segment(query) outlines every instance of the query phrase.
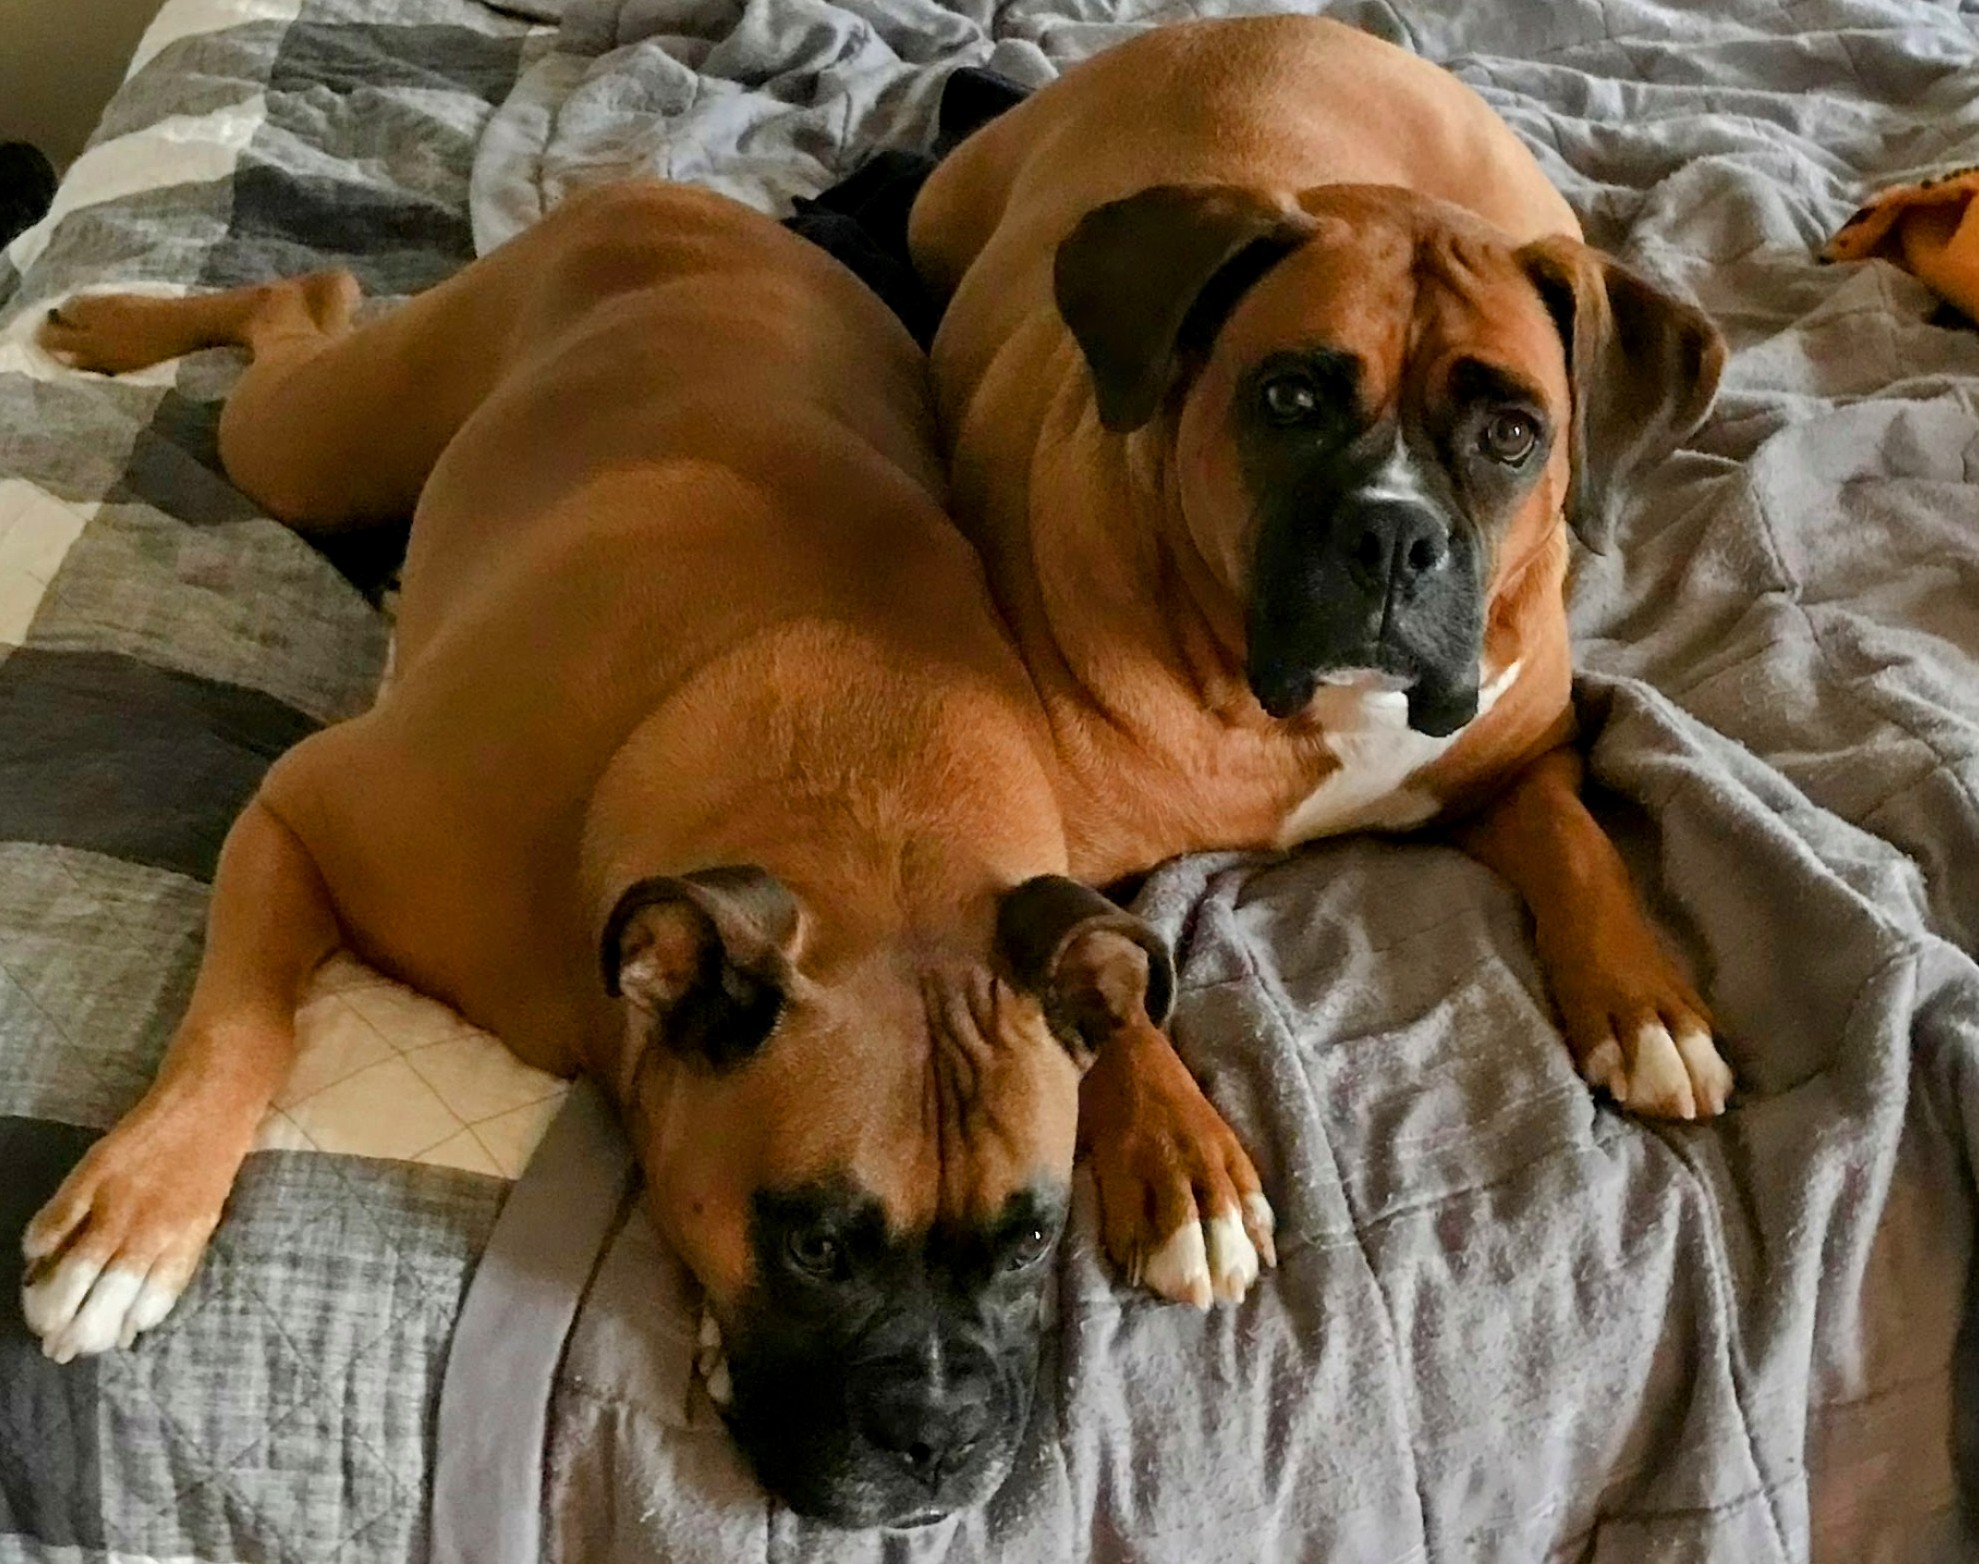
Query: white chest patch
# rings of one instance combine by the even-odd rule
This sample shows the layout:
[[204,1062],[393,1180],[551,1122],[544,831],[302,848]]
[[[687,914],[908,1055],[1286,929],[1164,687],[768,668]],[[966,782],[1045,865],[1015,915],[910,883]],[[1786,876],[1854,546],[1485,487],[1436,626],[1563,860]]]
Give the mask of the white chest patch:
[[[1460,739],[1467,728],[1442,737],[1426,736],[1407,727],[1407,695],[1377,674],[1336,675],[1317,693],[1311,712],[1325,729],[1325,741],[1340,765],[1288,814],[1278,834],[1278,846],[1288,848],[1317,838],[1359,830],[1401,830],[1420,825],[1436,812],[1440,801],[1427,790],[1408,786],[1408,779],[1438,758]],[[1488,712],[1517,679],[1521,664],[1516,661],[1481,685],[1478,717]]]

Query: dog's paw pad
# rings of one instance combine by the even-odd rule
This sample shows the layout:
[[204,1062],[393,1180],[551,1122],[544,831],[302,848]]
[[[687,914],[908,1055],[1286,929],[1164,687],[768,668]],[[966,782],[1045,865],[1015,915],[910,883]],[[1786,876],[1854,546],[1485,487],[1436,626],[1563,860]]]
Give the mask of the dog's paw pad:
[[236,1163],[199,1158],[211,1131],[191,1124],[184,1135],[120,1126],[96,1144],[25,1227],[20,1243],[27,1266],[21,1290],[22,1315],[47,1356],[60,1364],[127,1345],[165,1319],[190,1283],[220,1215]]
[[161,357],[156,350],[158,322],[183,305],[178,300],[145,294],[104,293],[75,295],[46,311],[35,332],[36,345],[53,360],[69,369],[113,375],[147,367]]
[[1161,1050],[1100,1056],[1081,1089],[1081,1132],[1087,1141],[1106,1250],[1131,1284],[1204,1310],[1219,1301],[1237,1303],[1247,1295],[1264,1267],[1276,1264],[1275,1219],[1250,1158],[1230,1127],[1163,1040]]

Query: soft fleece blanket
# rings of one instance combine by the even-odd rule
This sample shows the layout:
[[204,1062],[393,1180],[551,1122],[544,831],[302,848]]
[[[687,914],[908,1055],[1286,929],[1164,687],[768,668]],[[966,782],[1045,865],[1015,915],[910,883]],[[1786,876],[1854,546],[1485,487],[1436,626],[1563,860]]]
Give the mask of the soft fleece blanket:
[[[1486,870],[1431,842],[1340,841],[1282,860],[1190,860],[1157,875],[1143,898],[1181,952],[1180,1047],[1259,1155],[1281,1217],[1281,1264],[1246,1305],[1205,1318],[1134,1295],[1105,1274],[1082,1224],[1062,1269],[1060,1336],[1027,1459],[990,1508],[911,1535],[831,1536],[794,1520],[753,1489],[692,1382],[692,1297],[634,1214],[590,1278],[547,1419],[542,1546],[565,1564],[641,1559],[1562,1560],[1949,1560],[1975,1557],[1959,1496],[1973,1493],[1975,1376],[1968,1317],[1979,1060],[1979,335],[1936,322],[1925,289],[1886,265],[1822,267],[1812,253],[1869,189],[1979,159],[1979,35],[1973,7],[1910,1],[1395,0],[1332,9],[1454,69],[1503,112],[1581,213],[1591,238],[1698,297],[1737,350],[1716,415],[1646,489],[1615,554],[1581,563],[1572,598],[1596,802],[1720,1018],[1743,1089],[1726,1119],[1700,1128],[1639,1124],[1592,1100],[1555,1034],[1518,903]],[[884,145],[923,145],[947,71],[978,62],[1030,83],[1139,26],[1255,4],[1083,0],[580,0],[484,138],[476,168],[476,241],[486,249],[580,184],[640,171],[707,182],[780,214]]]

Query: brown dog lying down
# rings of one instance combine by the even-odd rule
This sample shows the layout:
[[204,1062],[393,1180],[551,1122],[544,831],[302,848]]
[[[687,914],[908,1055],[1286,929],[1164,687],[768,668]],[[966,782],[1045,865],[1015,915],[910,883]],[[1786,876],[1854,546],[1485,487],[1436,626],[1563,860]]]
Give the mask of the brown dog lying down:
[[[1322,19],[1277,16],[1152,30],[1073,69],[963,142],[931,175],[913,207],[909,239],[922,278],[948,301],[932,355],[958,517],[974,536],[1042,693],[1061,754],[1073,873],[1097,884],[1192,849],[1283,847],[1341,831],[1442,825],[1523,893],[1567,1037],[1587,1079],[1641,1114],[1689,1118],[1720,1112],[1732,1085],[1703,1005],[1649,929],[1616,851],[1579,800],[1564,593],[1569,526],[1602,548],[1617,495],[1699,424],[1713,397],[1725,352],[1707,319],[1581,243],[1575,217],[1510,130],[1456,78],[1389,45]],[[1123,1049],[1098,1068],[1139,1070]]]
[[[945,516],[922,358],[881,304],[825,254],[725,198],[648,183],[590,195],[381,321],[349,332],[355,283],[338,273],[176,302],[113,296],[72,300],[44,326],[43,344],[75,366],[116,372],[222,342],[254,354],[221,422],[226,470],[273,513],[310,533],[416,512],[400,607],[397,678],[372,712],[310,738],[277,763],[225,842],[195,994],[154,1087],[88,1155],[28,1229],[27,1317],[58,1360],[127,1343],[163,1318],[191,1276],[268,1101],[290,1067],[295,1001],[311,971],[340,944],[459,1009],[540,1069],[591,1073],[617,1100],[642,1160],[655,1219],[703,1285],[726,1344],[731,1426],[767,1483],[797,1508],[846,1523],[889,1522],[981,1498],[1001,1479],[1025,1422],[1038,1354],[1041,1293],[1066,1212],[1084,1062],[1155,1028],[1173,985],[1165,950],[1147,928],[1069,879],[1048,727],[966,542]],[[1247,1158],[1218,1119],[1171,1127],[1214,1221],[1195,1243],[1239,1295],[1270,1251],[1270,1216]],[[1151,1214],[1175,1192],[1150,1186],[1136,1193]]]

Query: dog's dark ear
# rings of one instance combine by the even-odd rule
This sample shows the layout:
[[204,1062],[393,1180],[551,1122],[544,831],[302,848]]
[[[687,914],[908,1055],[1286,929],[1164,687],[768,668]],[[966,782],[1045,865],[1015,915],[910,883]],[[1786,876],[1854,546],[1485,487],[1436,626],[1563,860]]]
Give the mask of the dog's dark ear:
[[1577,535],[1593,551],[1604,554],[1612,544],[1621,504],[1631,482],[1672,453],[1703,422],[1715,396],[1727,352],[1723,338],[1709,317],[1588,246],[1562,236],[1534,241],[1519,255],[1553,317],[1565,345],[1573,398],[1570,450],[1572,469],[1567,515]]
[[1312,232],[1312,220],[1303,212],[1273,202],[1265,193],[1234,186],[1156,186],[1086,213],[1055,253],[1054,284],[1057,307],[1088,363],[1102,425],[1114,433],[1137,429],[1153,418],[1175,377],[1178,353],[1184,345],[1206,344],[1246,288]]
[[1168,946],[1147,924],[1084,885],[1062,876],[1046,875],[1030,879],[1005,895],[998,910],[998,945],[1004,961],[1018,985],[1038,997],[1053,1028],[1083,1068],[1110,1035],[1137,1024],[1163,1025],[1173,1003],[1175,976]]
[[787,888],[765,869],[737,865],[639,881],[621,895],[605,925],[600,952],[605,989],[644,1017],[652,1041],[676,1054],[719,1070],[743,1061],[768,1038],[780,1013],[801,925],[799,906]]

